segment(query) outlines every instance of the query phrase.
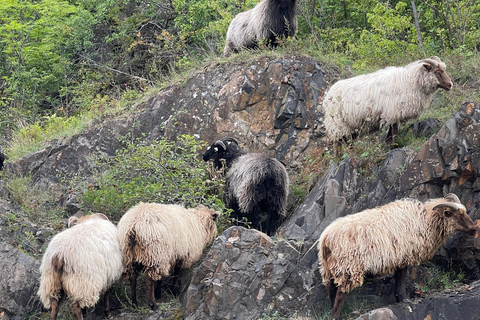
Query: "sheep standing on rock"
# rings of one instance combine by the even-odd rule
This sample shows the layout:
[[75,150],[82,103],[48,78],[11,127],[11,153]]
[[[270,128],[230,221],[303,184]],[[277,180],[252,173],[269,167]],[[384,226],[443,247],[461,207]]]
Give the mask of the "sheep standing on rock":
[[[123,258],[123,262],[126,276],[130,282],[132,301],[137,306],[136,288],[138,273],[142,270],[145,274],[147,293],[147,302],[153,310],[157,309],[154,292],[155,282],[170,274],[170,270],[174,269],[174,276],[178,281],[178,273],[180,268],[188,268],[200,258],[205,247],[213,241],[217,234],[216,221],[218,214],[214,211],[202,205],[188,209],[178,205],[171,205],[152,203],[140,203],[127,211],[120,220],[118,226],[118,235]],[[178,284],[175,280],[174,287],[174,294],[178,294]]]
[[446,65],[436,55],[429,58],[413,62],[404,67],[388,67],[372,73],[338,81],[329,89],[323,102],[324,122],[327,138],[333,142],[382,128],[387,129],[386,141],[394,144],[398,130],[398,124],[417,118],[430,106],[433,95],[439,88],[450,90],[453,85],[446,71]]
[[104,214],[94,214],[78,219],[74,217],[70,218],[69,223],[70,228],[61,232],[52,238],[44,254],[40,268],[41,276],[38,294],[45,308],[51,309],[51,319],[56,320],[59,309],[59,302],[65,295],[73,299],[73,309],[76,320],[82,319],[82,308],[93,307],[99,299],[100,295],[105,291],[105,314],[110,317],[108,288],[120,278],[123,270],[122,265],[122,257],[117,237],[117,229]]
[[289,176],[284,166],[277,159],[256,153],[246,153],[241,151],[236,140],[231,138],[224,138],[214,142],[203,155],[204,162],[213,159],[215,167],[219,169],[222,165],[221,160],[225,159],[228,170],[226,181],[226,203],[228,207],[234,210],[233,217],[239,219],[245,216],[255,229],[260,230],[270,235],[274,233],[281,217],[286,211],[289,188]]
[[265,40],[267,44],[273,46],[277,45],[277,38],[282,37],[295,36],[297,31],[296,0],[263,0],[252,9],[238,14],[232,21],[227,31],[226,40],[226,44],[224,50],[224,55],[228,56],[233,52],[238,52],[245,48],[257,48],[260,41]]
[[448,194],[443,198],[433,199],[423,203],[417,200],[409,199],[400,200],[372,209],[337,219],[324,230],[319,239],[318,250],[321,274],[332,304],[332,319],[340,319],[340,312],[347,293],[363,284],[364,276],[368,274],[382,277],[395,272],[395,295],[398,303],[407,299],[405,281],[407,267],[421,264],[429,260],[446,239],[457,231],[462,231],[475,236],[477,230],[476,226],[466,212],[466,208],[461,204],[457,196],[453,194]]

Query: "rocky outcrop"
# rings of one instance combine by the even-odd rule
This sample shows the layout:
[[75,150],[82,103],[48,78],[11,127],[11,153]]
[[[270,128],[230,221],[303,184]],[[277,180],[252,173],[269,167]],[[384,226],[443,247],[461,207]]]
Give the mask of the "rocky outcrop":
[[39,270],[40,262],[24,253],[21,252],[9,244],[4,242],[0,242],[0,274],[2,275],[0,278],[0,319],[9,319],[19,315],[26,315],[41,309],[40,303],[36,296],[36,292],[38,289],[38,280],[40,276]]
[[[467,103],[417,151],[402,149],[391,150],[379,163],[365,163],[347,158],[339,163],[333,163],[317,181],[305,199],[293,212],[274,238],[256,231],[237,227],[230,228],[217,238],[202,263],[192,271],[191,280],[182,295],[185,319],[255,319],[271,313],[286,316],[320,313],[329,308],[319,274],[315,242],[325,227],[339,217],[405,197],[413,197],[423,200],[450,192],[457,193],[474,221],[480,218],[480,140],[480,105]],[[6,166],[7,174],[31,175],[37,186],[54,190],[60,203],[72,213],[77,212],[76,193],[64,192],[69,187],[61,183],[62,176],[76,175],[87,181],[92,173],[93,159],[98,154],[113,155],[120,145],[118,139],[128,133],[150,140],[164,136],[174,139],[177,134],[189,133],[209,142],[224,136],[234,136],[245,149],[269,154],[283,160],[292,176],[305,165],[305,158],[320,157],[324,149],[319,104],[326,85],[322,67],[312,58],[298,56],[263,58],[258,61],[234,65],[211,65],[196,73],[183,85],[170,86],[139,106],[131,117],[99,122],[83,133],[63,141],[53,141],[49,147]],[[439,266],[448,266],[464,272],[469,281],[480,279],[480,240],[459,234],[450,239],[437,253],[432,262]],[[347,299],[346,306],[359,297],[368,298],[371,308],[384,307],[394,302],[392,279],[370,279]],[[409,269],[408,288],[413,294],[416,268]],[[433,128],[435,123],[417,127],[418,132],[426,132],[423,128]],[[144,318],[159,319],[163,315],[150,313]],[[469,290],[463,296],[478,296],[475,290]],[[2,295],[0,308],[10,303]],[[11,233],[6,232],[9,244],[15,240]],[[121,316],[117,319],[135,319],[136,315]],[[395,308],[403,305],[388,308],[398,317]],[[17,309],[26,313],[27,305]],[[445,299],[436,312],[440,314]],[[383,316],[390,313],[384,310],[379,317]]]

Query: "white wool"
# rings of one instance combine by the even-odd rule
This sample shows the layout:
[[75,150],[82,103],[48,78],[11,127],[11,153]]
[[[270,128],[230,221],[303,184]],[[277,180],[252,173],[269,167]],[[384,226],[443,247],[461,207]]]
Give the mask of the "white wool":
[[[329,89],[323,101],[324,121],[327,136],[330,141],[337,141],[354,133],[367,133],[392,124],[401,123],[418,117],[430,106],[433,95],[437,90],[439,82],[433,72],[429,72],[423,67],[424,61],[420,60],[411,63],[404,67],[388,67],[369,74],[362,75],[347,79],[339,80]],[[446,65],[442,62],[438,62],[439,68],[445,72]]]
[[[115,281],[119,279],[123,271],[120,248],[117,238],[117,229],[112,223],[101,217],[92,217],[68,229],[63,231],[52,238],[43,257],[40,269],[41,274],[40,285],[38,293],[43,304],[46,308],[50,308],[50,298],[59,299],[61,288],[75,302],[79,302],[81,308],[94,306],[102,293],[108,289]],[[57,271],[52,264],[52,259],[58,259],[63,262],[63,267]]]

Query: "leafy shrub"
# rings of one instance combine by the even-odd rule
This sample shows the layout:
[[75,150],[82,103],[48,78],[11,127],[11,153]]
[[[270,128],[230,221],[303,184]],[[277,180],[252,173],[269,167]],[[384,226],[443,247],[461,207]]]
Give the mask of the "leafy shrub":
[[225,206],[219,195],[222,188],[221,180],[210,180],[206,162],[198,158],[198,151],[207,144],[188,135],[179,136],[175,142],[164,139],[155,140],[151,143],[141,139],[133,139],[130,134],[120,140],[124,148],[117,151],[114,157],[102,157],[97,162],[97,168],[98,174],[94,175],[96,180],[92,184],[88,185],[82,197],[83,203],[87,210],[102,212],[107,214],[114,219],[119,219],[127,209],[140,202],[154,202],[170,204],[182,204],[189,208],[198,202],[216,210],[225,211]]

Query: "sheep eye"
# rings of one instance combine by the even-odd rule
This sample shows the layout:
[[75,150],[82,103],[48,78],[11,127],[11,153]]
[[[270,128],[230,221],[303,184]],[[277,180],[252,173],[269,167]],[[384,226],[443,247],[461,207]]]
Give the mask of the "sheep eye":
[[218,152],[218,148],[216,146],[214,149],[215,152]]
[[211,149],[211,146],[210,146],[206,149],[209,150]]
[[228,143],[227,141],[227,145],[230,145],[231,144],[230,140]]
[[445,210],[444,212],[445,216],[450,217],[452,214],[453,213],[449,210]]

